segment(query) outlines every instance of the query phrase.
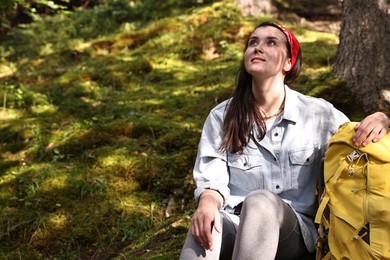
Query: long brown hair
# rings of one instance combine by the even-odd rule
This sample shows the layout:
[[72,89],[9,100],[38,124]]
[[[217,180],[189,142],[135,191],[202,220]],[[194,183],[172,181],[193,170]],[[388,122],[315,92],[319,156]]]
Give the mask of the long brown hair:
[[[260,140],[264,138],[266,131],[266,126],[264,116],[256,107],[256,103],[252,91],[252,76],[246,71],[243,59],[237,74],[236,85],[233,95],[227,106],[226,112],[223,125],[223,138],[219,148],[223,152],[242,153],[244,148],[247,144],[251,136],[252,128],[256,126],[260,135],[256,136]],[[292,70],[285,76],[284,83],[287,84],[291,84],[298,76],[300,72],[302,63],[301,50],[299,49],[297,60]],[[254,30],[260,27],[272,26],[281,30],[279,26],[271,22],[264,22],[255,28]],[[288,52],[288,57],[291,58],[290,45],[286,39],[286,45]],[[247,39],[245,50],[248,48],[248,41]]]

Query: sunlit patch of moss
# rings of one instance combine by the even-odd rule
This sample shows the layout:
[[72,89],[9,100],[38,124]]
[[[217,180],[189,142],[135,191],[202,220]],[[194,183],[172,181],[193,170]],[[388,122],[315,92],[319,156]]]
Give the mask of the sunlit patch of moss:
[[32,106],[31,107],[31,112],[35,114],[52,114],[57,112],[57,107],[51,104],[40,104]]
[[[116,198],[117,200],[121,200],[139,191],[140,189],[138,182],[136,182],[132,176],[129,176],[129,173],[120,171],[124,169],[122,168],[117,172],[115,172],[115,176],[113,173],[110,180],[110,181],[112,189],[108,190],[108,194],[113,198]],[[108,171],[107,170],[106,174],[112,173]]]
[[[3,108],[1,109],[0,110],[0,121],[7,121],[17,119],[22,117],[23,113],[23,111],[17,109]],[[4,127],[4,124],[1,125]]]
[[4,63],[4,62],[0,64],[0,79],[3,78],[12,76],[15,72],[16,71],[16,67],[14,63]]
[[[177,80],[182,80],[187,78],[189,74],[200,71],[197,65],[189,62],[183,61],[172,55],[171,54],[168,58],[163,56],[161,57],[156,57],[153,66],[157,73],[164,74],[164,73],[168,74],[172,74],[173,78]],[[150,73],[150,77],[153,77],[153,71],[151,75]]]
[[48,193],[53,191],[65,188],[68,184],[68,178],[66,174],[62,174],[62,175],[57,174],[56,176],[49,177],[42,181],[40,185],[40,191],[44,193]]
[[57,212],[53,214],[50,214],[49,217],[48,222],[49,224],[51,229],[57,230],[61,231],[65,229],[68,224],[69,221],[72,221],[68,218],[70,217],[64,212]]
[[139,160],[138,156],[147,156],[146,154],[141,152],[139,149],[133,148],[133,150],[130,150],[126,147],[120,147],[115,150],[109,147],[103,147],[105,148],[99,149],[98,153],[95,157],[96,163],[95,161],[94,169],[99,173],[103,174],[107,176],[117,177],[116,181],[119,185],[123,185],[119,182],[126,181],[130,184],[133,180],[135,173],[140,170]]
[[312,42],[312,43],[317,41],[326,42],[330,44],[338,44],[338,39],[339,41],[338,35],[337,35],[333,33],[322,32],[309,30],[304,30],[302,34],[298,37],[300,38],[299,41],[300,43],[306,42],[304,43]]
[[69,48],[79,53],[83,53],[84,52],[90,48],[92,43],[88,41],[86,41],[82,39],[70,39],[69,42]]

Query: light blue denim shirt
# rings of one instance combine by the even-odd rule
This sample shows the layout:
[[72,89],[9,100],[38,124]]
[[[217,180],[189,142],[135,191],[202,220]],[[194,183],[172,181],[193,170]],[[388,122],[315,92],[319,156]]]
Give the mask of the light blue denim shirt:
[[199,145],[198,152],[193,173],[196,184],[195,197],[197,201],[204,189],[213,189],[219,191],[224,199],[223,210],[232,213],[233,207],[242,202],[247,194],[258,189],[264,189],[279,195],[285,201],[292,206],[297,215],[306,246],[310,252],[315,251],[315,243],[318,236],[313,220],[317,209],[317,198],[315,194],[316,181],[323,169],[323,159],[328,140],[335,132],[339,126],[349,120],[343,113],[333,107],[330,103],[325,100],[303,95],[285,86],[286,90],[285,108],[283,114],[270,130],[273,145],[271,146],[265,140],[257,141],[258,145],[251,139],[241,154],[224,154],[219,151],[219,146],[222,139],[222,130],[225,110],[228,103],[228,99],[212,109],[204,125]]

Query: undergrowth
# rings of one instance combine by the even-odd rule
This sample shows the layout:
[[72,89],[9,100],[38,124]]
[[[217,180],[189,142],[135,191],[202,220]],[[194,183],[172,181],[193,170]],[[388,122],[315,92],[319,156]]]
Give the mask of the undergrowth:
[[[244,40],[256,24],[273,17],[244,18],[232,1],[206,1],[198,5],[188,1],[166,1],[159,11],[151,1],[134,1],[116,0],[93,8],[47,18],[11,31],[1,40],[0,87],[0,212],[0,257],[6,259],[40,259],[44,258],[69,259],[173,259],[177,258],[188,228],[189,218],[194,209],[192,170],[201,129],[208,112],[212,107],[230,96],[244,45]],[[353,119],[358,119],[361,113],[345,86],[331,77],[331,68],[337,46],[337,35],[314,31],[307,25],[299,25],[281,21],[297,33],[303,49],[304,67],[302,74],[293,87],[304,93],[328,99]]]

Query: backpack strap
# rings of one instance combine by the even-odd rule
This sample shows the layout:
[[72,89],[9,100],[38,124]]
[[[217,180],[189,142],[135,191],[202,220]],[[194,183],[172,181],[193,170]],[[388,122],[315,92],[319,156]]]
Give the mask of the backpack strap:
[[[330,197],[328,193],[331,192],[326,188],[328,187],[325,187],[324,192],[322,196],[320,204],[315,217],[315,223],[319,224],[320,222],[321,224],[321,217],[329,201]],[[333,183],[336,182],[340,175],[343,170],[349,165],[346,160],[342,160],[334,175],[333,174],[333,178],[331,175],[325,176],[324,177],[324,183],[331,182]]]
[[317,211],[317,213],[315,217],[315,223],[320,224],[323,213],[325,209],[328,204],[330,197],[327,190],[325,188],[323,195],[321,199],[321,202]]
[[350,165],[347,161],[343,159],[340,163],[340,164],[333,176],[326,176],[327,180],[326,178],[325,183],[329,182],[332,186],[338,180],[340,176],[344,169]]

